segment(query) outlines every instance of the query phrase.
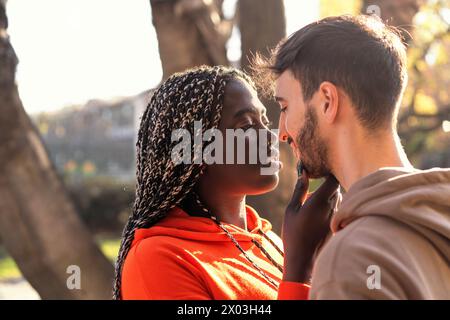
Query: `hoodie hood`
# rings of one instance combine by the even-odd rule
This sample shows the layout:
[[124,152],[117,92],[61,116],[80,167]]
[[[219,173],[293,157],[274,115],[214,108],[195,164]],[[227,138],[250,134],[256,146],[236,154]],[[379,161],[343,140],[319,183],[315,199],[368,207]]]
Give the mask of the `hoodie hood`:
[[331,228],[333,232],[337,232],[359,218],[372,215],[385,216],[407,225],[431,241],[446,257],[450,259],[450,169],[435,168],[427,170],[422,170],[403,168],[382,168],[355,183],[344,196],[339,208],[331,222]]
[[[136,229],[132,246],[141,240],[149,237],[160,236],[167,236],[184,239],[199,241],[226,242],[231,242],[231,240],[227,235],[212,219],[203,217],[191,216],[178,207],[171,209],[166,217],[150,228]],[[238,242],[256,240],[261,240],[261,236],[258,231],[261,230],[265,233],[271,231],[272,225],[266,219],[260,218],[257,212],[249,206],[246,206],[247,224],[248,231],[231,224],[221,223],[234,237]]]

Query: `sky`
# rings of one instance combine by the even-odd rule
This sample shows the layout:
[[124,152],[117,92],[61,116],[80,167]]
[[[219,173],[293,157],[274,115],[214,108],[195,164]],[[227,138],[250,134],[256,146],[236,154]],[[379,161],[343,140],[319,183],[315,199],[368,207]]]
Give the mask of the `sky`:
[[[149,0],[10,0],[6,3],[9,22],[8,34],[19,59],[16,77],[20,95],[26,111],[32,114],[44,111],[52,111],[68,105],[82,104],[91,99],[108,99],[118,97],[135,95],[158,84],[162,76],[162,71],[155,31],[152,25]],[[305,1],[285,0],[287,35],[319,17],[319,0]],[[230,58],[239,57],[240,49],[239,34],[235,32],[228,46]],[[232,11],[236,0],[226,0],[227,11]]]

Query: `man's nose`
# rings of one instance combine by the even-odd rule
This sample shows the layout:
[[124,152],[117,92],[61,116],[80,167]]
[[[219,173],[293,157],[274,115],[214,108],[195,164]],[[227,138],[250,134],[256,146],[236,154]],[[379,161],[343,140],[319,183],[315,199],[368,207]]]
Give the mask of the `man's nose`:
[[287,132],[285,122],[284,116],[285,115],[281,114],[279,120],[279,124],[278,126],[279,130],[278,134],[278,138],[280,142],[287,142],[289,136]]

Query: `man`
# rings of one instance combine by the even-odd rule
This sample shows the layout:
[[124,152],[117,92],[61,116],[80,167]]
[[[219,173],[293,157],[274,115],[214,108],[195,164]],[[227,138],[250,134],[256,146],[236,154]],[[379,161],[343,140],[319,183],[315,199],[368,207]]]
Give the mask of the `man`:
[[[416,170],[410,163],[401,145],[396,128],[399,106],[407,81],[405,48],[395,30],[385,25],[375,16],[341,16],[326,18],[302,28],[278,46],[268,67],[275,77],[275,96],[281,107],[279,127],[281,141],[288,142],[304,166],[304,173],[299,180],[291,203],[287,209],[283,233],[286,250],[284,280],[279,291],[279,298],[305,298],[308,293],[307,283],[313,270],[309,299],[450,299],[450,169]],[[328,212],[324,208],[323,199],[332,194],[335,188],[330,177],[318,196],[313,196],[302,205],[307,188],[308,178],[317,178],[334,175],[345,191],[342,202],[328,224]],[[315,254],[330,226],[333,234],[314,259]],[[316,205],[323,206],[315,211]]]

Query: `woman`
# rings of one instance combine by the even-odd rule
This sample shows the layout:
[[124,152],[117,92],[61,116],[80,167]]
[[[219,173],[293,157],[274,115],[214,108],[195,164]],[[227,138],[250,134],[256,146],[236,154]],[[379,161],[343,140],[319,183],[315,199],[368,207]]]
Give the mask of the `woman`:
[[[257,212],[245,204],[246,195],[257,195],[273,190],[278,182],[277,170],[269,174],[262,175],[261,170],[270,166],[280,166],[279,160],[273,158],[267,163],[258,157],[257,163],[252,164],[246,159],[245,164],[214,164],[196,163],[175,165],[171,157],[172,151],[177,142],[171,140],[172,132],[177,129],[186,129],[194,136],[194,121],[201,121],[203,134],[207,129],[218,128],[225,138],[225,129],[262,130],[270,137],[275,138],[268,128],[269,123],[251,80],[243,72],[225,67],[201,67],[171,76],[154,93],[149,104],[142,117],[137,144],[137,183],[136,198],[132,214],[125,228],[117,262],[114,299],[276,299],[278,286],[282,276],[283,253],[281,240],[271,229],[271,224],[266,220],[260,218]],[[272,148],[270,143],[266,147],[258,135],[257,142],[259,148]],[[252,141],[247,139],[245,145],[247,155]],[[204,142],[202,150],[209,144]]]

